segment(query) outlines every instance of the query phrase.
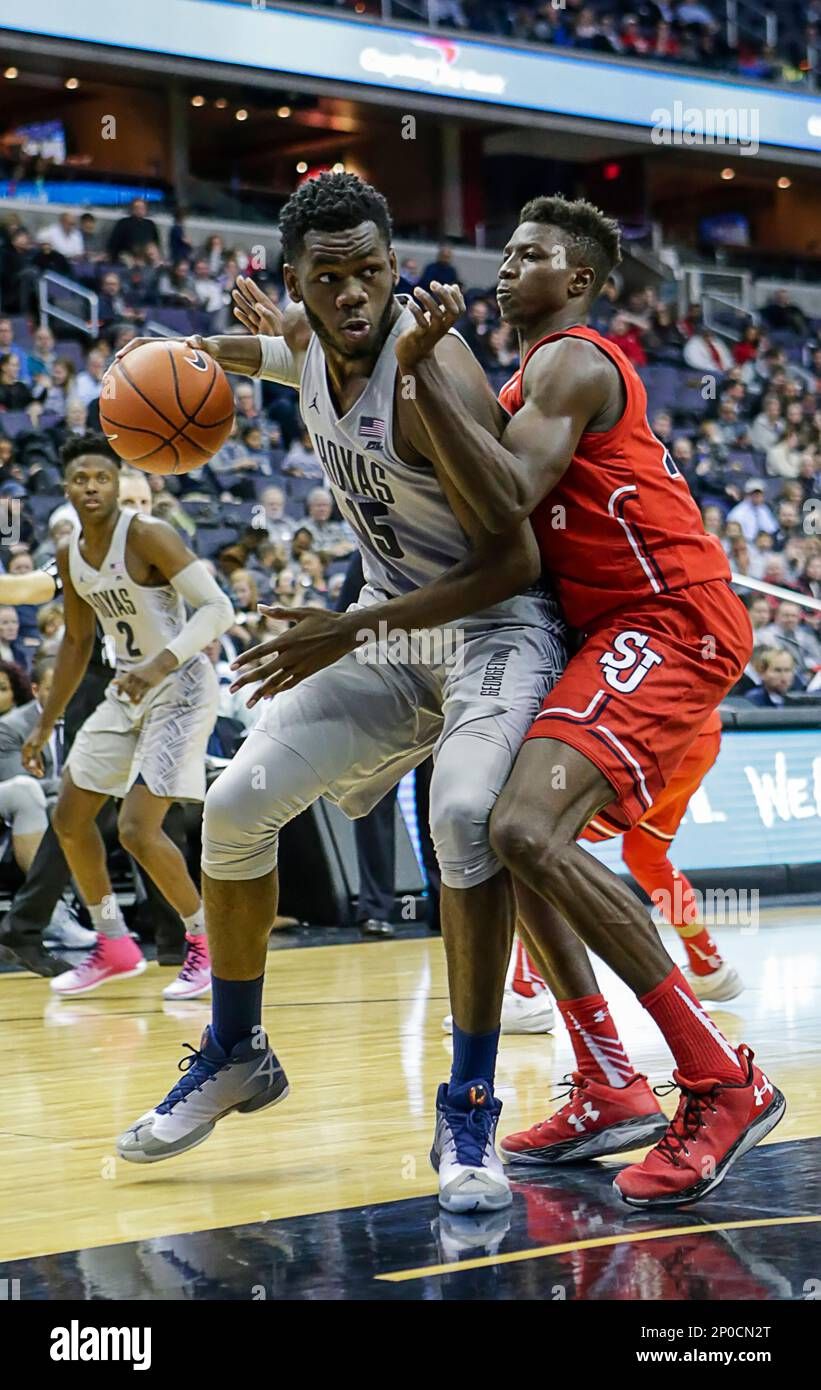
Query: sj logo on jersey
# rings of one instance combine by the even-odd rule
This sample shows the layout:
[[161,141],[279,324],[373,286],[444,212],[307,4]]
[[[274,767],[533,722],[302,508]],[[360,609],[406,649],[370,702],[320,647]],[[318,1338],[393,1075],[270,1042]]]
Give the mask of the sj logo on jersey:
[[604,670],[604,678],[611,687],[621,693],[630,693],[636,689],[652,667],[662,663],[664,658],[649,646],[649,635],[636,631],[627,631],[618,634],[614,640],[613,649],[605,653],[598,659]]

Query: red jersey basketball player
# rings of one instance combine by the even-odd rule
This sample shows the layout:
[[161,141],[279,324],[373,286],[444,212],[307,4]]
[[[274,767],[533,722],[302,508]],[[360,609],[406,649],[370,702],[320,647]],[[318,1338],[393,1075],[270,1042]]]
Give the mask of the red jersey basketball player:
[[[706,534],[686,483],[647,424],[645,388],[622,350],[583,324],[592,303],[619,259],[618,227],[588,203],[541,197],[525,206],[499,271],[498,300],[502,316],[519,331],[522,365],[500,395],[510,418],[498,439],[463,408],[431,349],[465,309],[459,288],[433,284],[430,293],[417,289],[416,324],[396,342],[400,368],[413,379],[415,402],[446,472],[488,528],[500,532],[528,515],[568,619],[584,639],[535,720],[492,817],[495,851],[521,884],[521,898],[542,904],[528,915],[533,932],[528,942],[570,1025],[578,1066],[576,1089],[567,1107],[545,1125],[544,1158],[570,1157],[582,1132],[596,1138],[584,1156],[637,1147],[665,1131],[646,1159],[620,1172],[616,1187],[631,1205],[692,1203],[716,1186],[734,1162],[777,1124],[786,1104],[743,1046],[737,1050],[724,1038],[666,952],[648,916],[625,883],[575,842],[592,818],[617,834],[636,825],[667,785],[691,743],[741,673],[751,653],[751,632],[744,608],[730,589],[728,562],[717,540]],[[581,942],[600,955],[633,990],[660,1028],[675,1058],[681,1097],[674,1120],[667,1127],[646,1081],[631,1068]],[[502,1146],[516,1157],[518,1136]]]

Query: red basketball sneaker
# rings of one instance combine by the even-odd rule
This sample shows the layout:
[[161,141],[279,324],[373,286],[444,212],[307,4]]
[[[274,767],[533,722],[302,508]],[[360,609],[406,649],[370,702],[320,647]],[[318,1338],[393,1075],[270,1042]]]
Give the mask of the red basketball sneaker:
[[676,1113],[664,1137],[641,1163],[630,1165],[617,1176],[614,1185],[624,1200],[632,1206],[659,1205],[685,1205],[701,1199],[724,1179],[731,1166],[779,1123],[787,1106],[783,1095],[753,1062],[753,1052],[744,1044],[737,1051],[745,1073],[737,1083],[710,1079],[689,1081],[674,1071],[674,1081],[682,1093]]
[[528,1130],[507,1136],[501,1143],[500,1150],[506,1161],[541,1165],[580,1161],[644,1146],[655,1142],[666,1131],[667,1121],[644,1076],[636,1074],[625,1087],[614,1088],[574,1072],[563,1080],[570,1085],[569,1099],[553,1116]]

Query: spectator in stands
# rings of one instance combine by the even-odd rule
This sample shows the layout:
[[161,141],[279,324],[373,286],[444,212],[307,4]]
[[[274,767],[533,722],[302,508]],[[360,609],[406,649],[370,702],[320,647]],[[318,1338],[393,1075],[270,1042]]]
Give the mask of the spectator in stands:
[[478,297],[471,301],[463,318],[458,325],[459,331],[478,360],[484,365],[487,353],[488,337],[493,326],[493,320],[490,306],[485,298]]
[[692,334],[684,345],[683,356],[686,365],[697,371],[723,374],[729,371],[733,364],[732,355],[723,341],[707,328],[701,328],[699,332]]
[[609,330],[605,336],[622,350],[630,362],[637,367],[642,367],[646,365],[647,359],[642,343],[641,330],[638,324],[623,313],[617,313],[613,318]]
[[153,242],[160,246],[160,236],[156,225],[152,219],[147,216],[147,205],[145,199],[137,198],[132,201],[130,214],[118,220],[112,230],[108,247],[110,259],[115,261],[141,254],[149,243]]
[[33,351],[27,356],[27,372],[24,378],[28,381],[33,381],[44,375],[49,375],[56,361],[55,342],[54,336],[50,328],[46,325],[41,325],[34,331],[32,345]]
[[217,314],[223,307],[224,293],[215,278],[211,275],[206,258],[199,258],[194,264],[192,278],[192,283],[196,304],[202,311],[210,316]]
[[223,239],[219,234],[212,234],[206,241],[198,256],[207,261],[209,272],[212,276],[217,276],[222,268],[225,250]]
[[83,234],[78,224],[76,214],[66,211],[61,213],[57,221],[42,228],[38,234],[38,241],[50,244],[54,250],[69,260],[82,259],[85,250]]
[[355,547],[355,538],[349,526],[342,520],[332,520],[333,502],[331,493],[323,487],[317,487],[312,490],[307,499],[307,519],[304,525],[310,532],[315,549],[322,554],[326,560],[340,558],[350,555]]
[[171,261],[175,263],[184,260],[191,262],[194,254],[194,249],[185,229],[185,219],[187,215],[187,209],[179,206],[174,210],[174,216],[169,236],[169,249]]
[[121,278],[117,272],[110,271],[103,275],[101,283],[98,308],[101,330],[109,330],[125,321],[131,326],[144,322],[146,316],[128,302],[123,292]]
[[[28,662],[28,654],[23,640],[20,634],[20,623],[17,611],[13,606],[0,607],[0,662],[16,666],[22,674],[27,670]],[[4,709],[0,708],[0,714],[5,713]]]
[[778,606],[775,622],[761,631],[761,640],[773,646],[790,652],[795,661],[799,677],[805,679],[821,665],[821,642],[812,629],[802,621],[802,609],[798,604],[783,600]]
[[295,523],[286,513],[286,498],[284,490],[277,486],[268,486],[261,492],[260,502],[264,510],[264,525],[269,538],[272,542],[290,547],[293,539]]
[[36,272],[32,280],[35,252],[29,233],[21,226],[11,233],[8,244],[4,249],[0,269],[0,301],[5,311],[11,314],[20,314],[34,307],[35,299],[33,287],[36,282]]
[[299,557],[299,570],[296,577],[296,587],[299,594],[298,603],[309,605],[314,602],[323,607],[327,607],[327,585],[322,557],[311,549],[306,549]]
[[77,375],[74,385],[74,392],[75,398],[87,406],[99,398],[102,387],[102,381],[106,368],[106,356],[100,348],[94,348],[87,354],[85,366]]
[[42,379],[45,393],[42,401],[44,412],[52,413],[61,419],[65,418],[68,405],[74,396],[76,370],[73,362],[67,358],[60,357],[56,359],[49,376]]
[[0,321],[0,357],[10,355],[17,359],[19,368],[19,380],[29,383],[31,379],[31,374],[28,367],[28,355],[14,340],[14,327],[10,318],[2,317]]
[[673,364],[679,364],[683,359],[683,350],[685,338],[676,321],[674,313],[670,306],[661,304],[654,310],[647,329],[643,336],[643,342],[648,360]]
[[518,364],[519,356],[511,328],[505,324],[496,324],[487,335],[484,363],[485,370],[493,376],[507,377],[513,372]]
[[41,385],[32,390],[30,386],[20,380],[20,369],[19,358],[8,353],[0,357],[0,411],[23,411],[34,401],[39,401],[45,393],[45,387]]
[[749,427],[746,421],[740,418],[739,404],[732,397],[724,395],[719,402],[718,416],[715,422],[716,428],[716,436],[725,447],[736,449],[743,448],[749,445]]
[[85,212],[80,215],[79,225],[83,240],[83,256],[85,260],[93,262],[103,259],[106,253],[95,215],[90,212]]
[[785,432],[785,423],[782,417],[781,401],[776,393],[768,393],[764,398],[762,411],[755,417],[750,436],[751,446],[758,451],[767,452],[778,444]]
[[429,289],[431,282],[436,281],[446,285],[461,284],[461,279],[453,263],[453,251],[450,245],[444,243],[439,246],[436,259],[424,267],[418,283],[425,289]]
[[772,610],[768,598],[763,594],[750,593],[746,596],[745,603],[756,643],[760,640],[759,633],[772,622]]
[[732,353],[734,362],[738,365],[743,366],[749,361],[754,361],[760,349],[761,341],[761,332],[757,325],[751,323],[746,326],[742,340],[734,345]]
[[803,573],[798,582],[798,590],[810,597],[821,600],[821,552],[808,556]]
[[778,523],[771,509],[765,500],[765,491],[763,482],[759,479],[749,479],[744,487],[744,498],[728,514],[727,521],[739,521],[745,539],[751,544],[762,530],[774,533],[778,530]]
[[260,600],[260,596],[256,578],[248,569],[242,568],[233,571],[230,577],[230,596],[235,606],[238,618],[244,625],[258,617],[257,606]]
[[323,476],[321,464],[315,453],[310,434],[304,428],[298,440],[294,440],[286,453],[282,463],[282,472],[292,477],[321,480]]
[[[755,664],[757,671],[760,676],[761,684],[745,691],[744,698],[754,705],[760,707],[779,707],[784,705],[786,693],[793,687],[796,669],[795,660],[791,652],[782,648],[767,646],[757,657]],[[756,658],[755,650],[752,657]]]
[[[19,664],[3,656],[0,660],[0,716],[8,714],[10,710],[17,708],[30,702],[32,698],[32,691],[27,673]],[[0,634],[0,654],[7,645]],[[0,625],[3,621],[3,615],[10,610],[0,609]]]
[[799,475],[803,455],[799,433],[795,430],[789,430],[781,442],[767,451],[766,465],[768,475],[775,477],[782,477],[788,479],[796,479]]
[[187,261],[180,261],[170,268],[166,267],[161,273],[159,279],[159,296],[161,303],[172,307],[191,308],[197,305],[197,295],[190,265]]
[[775,550],[783,550],[790,540],[802,534],[802,523],[798,507],[793,501],[782,497],[776,503],[776,519],[779,527],[773,535]]
[[295,570],[287,566],[280,570],[276,580],[275,588],[277,605],[285,607],[293,607],[297,602],[296,577]]
[[806,337],[810,331],[810,325],[801,308],[790,301],[789,291],[784,288],[775,291],[771,299],[761,311],[761,317],[770,330],[789,332],[800,337]]
[[400,272],[395,293],[410,296],[418,283],[420,275],[418,263],[414,257],[406,257],[400,264]]
[[59,510],[49,519],[47,536],[40,544],[34,553],[34,562],[37,568],[42,567],[55,557],[57,548],[61,541],[70,539],[75,529],[75,524],[69,515],[61,514]]
[[702,511],[702,519],[705,531],[710,534],[720,538],[722,535],[724,527],[724,515],[720,506],[711,504],[704,507]]

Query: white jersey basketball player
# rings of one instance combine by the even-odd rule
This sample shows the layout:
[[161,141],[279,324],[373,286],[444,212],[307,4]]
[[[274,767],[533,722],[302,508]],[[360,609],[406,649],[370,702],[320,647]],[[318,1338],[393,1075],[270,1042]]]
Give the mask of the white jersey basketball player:
[[206,746],[215,723],[218,694],[216,678],[202,647],[226,630],[234,618],[232,607],[204,566],[166,523],[118,504],[119,464],[102,435],[70,441],[63,453],[66,492],[82,524],[57,556],[64,597],[65,635],[57,657],[51,692],[22,752],[25,767],[42,776],[41,753],[86,670],[98,622],[116,673],[100,704],[79,729],[65,767],[52,824],[97,933],[97,946],[79,967],[52,978],[51,987],[60,995],[85,993],[109,981],[138,974],[146,967],[143,955],[127,931],[109,879],[104,845],[95,820],[108,797],[123,799],[118,822],[120,842],[161,889],[185,923],[189,951],[179,978],[163,992],[169,997],[194,997],[210,988],[210,969],[200,898],[179,850],[161,828],[172,802],[204,800]]
[[[340,511],[357,534],[366,580],[357,605],[346,616],[302,609],[288,643],[292,657],[305,634],[308,662],[283,669],[272,655],[282,638],[256,649],[254,677],[264,676],[260,720],[206,799],[203,839],[203,887],[213,967],[213,1023],[190,1070],[161,1105],[141,1118],[118,1142],[122,1158],[154,1162],[200,1143],[229,1109],[248,1111],[274,1104],[288,1092],[284,1075],[259,1024],[267,938],[277,905],[277,831],[323,794],[352,816],[365,814],[401,776],[434,752],[430,824],[442,875],[442,925],[455,1021],[453,1074],[439,1091],[433,1161],[439,1171],[441,1204],[454,1211],[506,1207],[512,1198],[493,1143],[500,1106],[492,1092],[502,993],[514,924],[511,885],[490,848],[489,817],[530,722],[564,662],[563,629],[555,604],[542,588],[527,525],[491,537],[448,485],[412,402],[412,385],[399,378],[394,345],[414,319],[393,294],[397,276],[386,203],[377,192],[348,173],[307,181],[280,215],[287,289],[307,316],[307,350],[296,357],[280,339],[225,337],[200,344],[227,367],[299,387],[301,411]],[[453,335],[442,345],[470,408],[492,428],[498,410],[481,369],[462,340]],[[439,628],[470,612],[446,642],[378,640],[383,629]]]

